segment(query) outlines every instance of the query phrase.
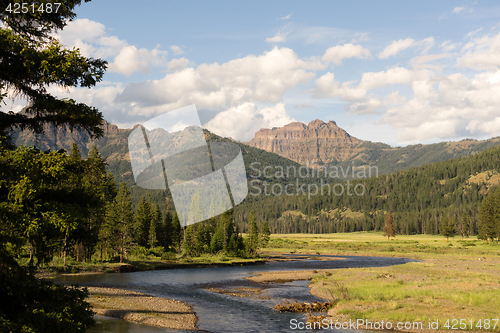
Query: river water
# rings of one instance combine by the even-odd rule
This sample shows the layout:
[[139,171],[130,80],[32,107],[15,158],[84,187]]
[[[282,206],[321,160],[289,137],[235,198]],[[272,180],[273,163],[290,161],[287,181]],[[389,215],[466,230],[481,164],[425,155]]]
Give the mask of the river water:
[[[71,284],[111,285],[163,297],[176,299],[191,304],[199,319],[197,327],[206,331],[219,333],[276,332],[293,332],[298,330],[291,329],[290,320],[304,321],[304,315],[296,313],[279,313],[270,307],[285,299],[313,302],[320,299],[309,293],[308,281],[300,281],[272,284],[270,288],[265,290],[262,295],[271,297],[267,299],[246,298],[230,296],[208,291],[206,287],[252,286],[252,282],[243,279],[251,274],[268,271],[330,269],[364,267],[379,267],[396,265],[414,261],[413,259],[401,258],[350,256],[307,256],[294,255],[295,261],[287,261],[269,262],[264,265],[175,269],[126,273],[70,276],[60,277],[56,282]],[[181,331],[156,328],[98,316],[98,323],[92,332],[101,333],[107,332],[120,333],[180,332]],[[342,260],[324,260],[329,258]]]

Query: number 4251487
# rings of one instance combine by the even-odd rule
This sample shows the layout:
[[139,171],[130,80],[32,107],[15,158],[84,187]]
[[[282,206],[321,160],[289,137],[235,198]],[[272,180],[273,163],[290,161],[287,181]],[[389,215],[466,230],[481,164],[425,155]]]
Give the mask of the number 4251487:
[[29,12],[34,14],[35,12],[46,13],[57,13],[62,3],[41,3],[35,6],[35,3],[9,3],[5,11],[7,12],[16,14],[27,13]]
[[498,325],[499,319],[486,319],[482,320],[480,319],[475,323],[471,318],[468,322],[466,319],[448,319],[442,327],[453,330],[460,330],[471,329],[469,330],[477,329],[481,330],[482,329],[487,330],[492,329],[496,329],[497,325]]

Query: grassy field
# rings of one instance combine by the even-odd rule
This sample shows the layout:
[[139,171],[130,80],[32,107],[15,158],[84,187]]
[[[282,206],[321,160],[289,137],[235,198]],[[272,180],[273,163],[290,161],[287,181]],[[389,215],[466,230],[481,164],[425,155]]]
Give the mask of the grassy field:
[[446,329],[447,320],[450,328],[460,329],[461,318],[463,330],[485,330],[500,332],[500,244],[496,242],[488,244],[473,237],[465,240],[451,238],[448,243],[444,237],[427,235],[399,236],[389,241],[380,233],[350,233],[348,234],[323,234],[319,235],[305,234],[272,235],[272,239],[268,247],[262,250],[269,253],[312,253],[343,255],[361,255],[407,257],[423,260],[393,267],[371,268],[361,268],[319,271],[313,278],[310,291],[317,296],[336,301],[337,305],[328,312],[329,317],[337,321],[362,319],[374,321],[409,322],[422,322],[424,329],[428,327],[428,323],[438,321],[439,329]]

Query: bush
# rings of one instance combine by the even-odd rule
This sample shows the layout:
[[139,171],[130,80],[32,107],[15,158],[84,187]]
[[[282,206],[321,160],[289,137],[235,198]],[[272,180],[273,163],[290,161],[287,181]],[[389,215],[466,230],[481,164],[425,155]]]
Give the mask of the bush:
[[165,247],[156,247],[148,250],[148,255],[154,255],[156,257],[162,257],[166,252],[164,248]]
[[131,251],[132,256],[138,257],[138,258],[142,259],[146,258],[148,254],[148,250],[144,247],[142,246],[136,246],[132,248]]

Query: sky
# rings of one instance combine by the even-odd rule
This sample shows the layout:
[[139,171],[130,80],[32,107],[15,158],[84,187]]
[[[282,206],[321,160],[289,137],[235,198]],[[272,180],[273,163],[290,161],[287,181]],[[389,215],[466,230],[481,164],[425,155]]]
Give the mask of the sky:
[[[129,128],[169,111],[193,104],[197,107],[203,127],[217,134],[247,142],[262,128],[280,127],[293,121],[308,123],[313,120],[334,121],[353,136],[363,140],[383,142],[394,146],[455,140],[467,138],[484,139],[500,135],[500,2],[496,1],[161,1],[95,0],[77,7],[77,18],[56,35],[65,46],[79,48],[83,55],[108,60],[108,69],[102,81],[92,89],[50,87],[49,91],[61,97],[72,98],[98,108],[106,120],[123,128]],[[18,112],[23,105],[23,101],[15,100],[3,106]]]

